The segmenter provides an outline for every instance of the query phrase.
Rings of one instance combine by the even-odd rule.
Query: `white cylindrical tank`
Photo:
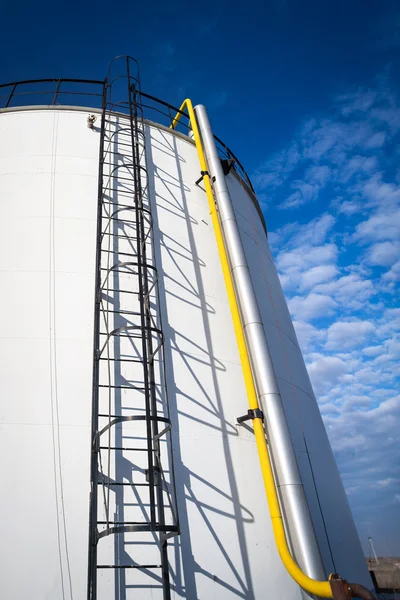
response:
[[[0,516],[2,523],[0,596],[7,599],[82,600],[87,594],[92,402],[92,387],[100,131],[100,113],[93,127],[87,127],[88,116],[97,111],[67,107],[28,107],[0,111],[0,263],[2,296],[0,318],[1,409],[0,450],[2,458],[3,490],[0,499]],[[158,296],[150,299],[155,304],[165,337],[163,356],[172,428],[172,450],[180,535],[169,539],[168,554],[172,598],[219,600],[232,598],[300,600],[302,592],[284,569],[276,549],[252,429],[235,421],[247,412],[248,406],[238,351],[206,195],[199,179],[200,166],[193,139],[160,125],[146,121],[142,158],[147,167],[146,192],[152,215],[151,253],[158,272]],[[337,572],[347,579],[371,586],[352,516],[303,360],[268,245],[267,237],[255,195],[233,170],[227,180],[260,309],[301,476],[327,574]],[[163,595],[159,572],[129,568],[123,578],[110,568],[98,572],[98,600],[162,599]],[[121,548],[111,535],[98,541],[100,559],[117,565],[153,563],[154,539],[128,532]],[[124,512],[136,516],[149,510],[143,487],[135,489],[129,475],[136,470],[145,482],[145,467],[130,452],[118,458],[132,500],[124,496]],[[127,202],[129,163],[116,173],[110,200],[119,205]],[[127,117],[109,115],[109,128],[128,127]],[[124,138],[116,136],[112,150],[125,162]],[[120,512],[117,493],[103,486],[111,498],[114,522]],[[120,434],[126,446],[135,426],[129,422]],[[117,252],[129,254],[129,241],[117,242]],[[166,487],[172,486],[171,462],[166,469]],[[122,324],[112,314],[109,329]],[[129,275],[121,275],[117,284],[129,283]],[[123,309],[136,310],[127,299]],[[103,289],[102,301],[112,306]],[[118,222],[111,231],[118,239]]]

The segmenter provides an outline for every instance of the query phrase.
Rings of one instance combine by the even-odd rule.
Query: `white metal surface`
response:
[[[91,364],[93,341],[93,302],[96,223],[95,200],[97,191],[98,135],[86,127],[84,114],[59,111],[32,111],[0,114],[0,199],[1,203],[0,238],[1,302],[0,322],[1,416],[0,448],[3,486],[0,500],[2,577],[0,583],[0,596],[8,600],[27,598],[83,598],[86,582],[90,441]]]
[[[0,597],[10,599],[84,599],[86,594],[92,376],[94,281],[99,131],[86,128],[87,112],[51,109],[0,113],[0,266],[2,293],[0,319],[1,420],[0,433],[3,491],[0,499],[2,576],[0,580]],[[201,599],[265,598],[292,600],[300,598],[300,591],[285,572],[275,549],[253,436],[245,427],[235,425],[236,417],[247,412],[247,403],[232,323],[205,194],[195,182],[200,173],[194,144],[160,128],[150,127],[147,138],[147,159],[155,225],[156,259],[161,279],[160,289],[171,412],[179,514],[182,534],[170,548],[172,594],[174,598]],[[296,455],[327,571],[333,570],[320,504],[336,568],[343,576],[368,585],[368,576],[347,502],[297,342],[261,222],[249,194],[232,174],[228,182],[261,310]],[[161,598],[159,588],[127,591],[126,598]]]

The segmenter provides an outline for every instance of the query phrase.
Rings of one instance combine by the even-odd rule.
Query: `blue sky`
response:
[[[400,175],[398,168],[400,153],[400,5],[394,0],[315,1],[285,0],[248,1],[244,3],[213,1],[192,5],[181,2],[106,2],[31,3],[0,0],[0,81],[47,77],[104,78],[110,58],[126,52],[141,61],[142,89],[176,105],[186,96],[207,105],[215,132],[236,152],[253,179],[266,217],[271,244],[288,302],[366,553],[368,536],[372,534],[378,554],[400,555],[400,481],[399,462],[400,401],[398,363],[400,355],[400,312],[398,299],[400,271]]]

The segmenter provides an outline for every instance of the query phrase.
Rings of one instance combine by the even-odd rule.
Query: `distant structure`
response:
[[[373,588],[341,479],[316,401],[270,251],[264,219],[249,178],[237,157],[212,131],[205,108],[186,99],[179,109],[142,91],[137,62],[129,57],[116,57],[105,80],[49,79],[0,85],[0,269],[1,273],[0,350],[2,492],[0,499],[2,520],[0,597],[5,600],[212,600],[251,600],[357,596],[344,580]],[[248,118],[249,140],[258,125]]]
[[[372,558],[373,556],[374,558],[376,563],[379,563],[378,557],[377,557],[374,546],[373,542],[372,537],[370,537],[368,538],[369,546],[369,559],[371,562]]]
[[[400,557],[375,557],[374,559],[368,558],[368,566],[373,583],[377,594],[385,594],[385,598],[388,599],[398,600],[400,591]]]

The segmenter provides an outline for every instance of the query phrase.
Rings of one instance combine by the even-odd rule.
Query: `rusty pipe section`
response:
[[[329,579],[332,591],[333,599],[336,600],[351,600],[354,598],[358,598],[362,600],[376,600],[375,596],[364,586],[360,584],[354,583],[349,583],[344,579],[343,579],[337,574],[332,574]]]

